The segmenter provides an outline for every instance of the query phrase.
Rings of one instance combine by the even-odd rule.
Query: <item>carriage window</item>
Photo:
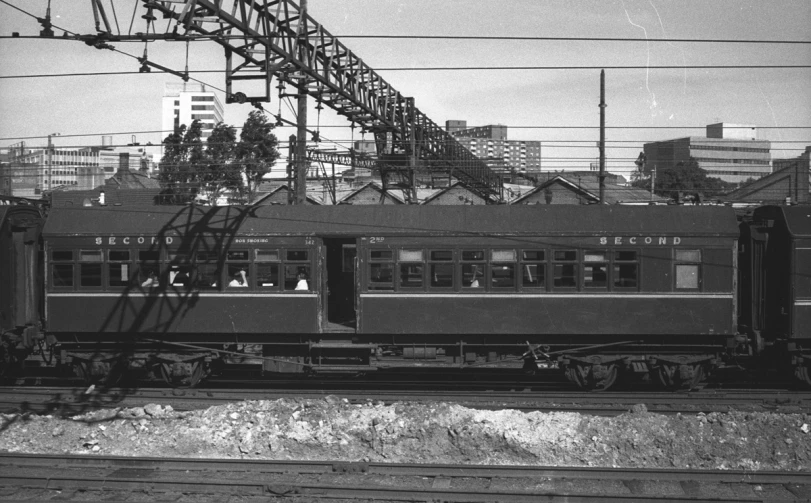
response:
[[[546,259],[544,250],[522,250],[522,257],[521,271],[522,277],[522,287],[529,288],[541,288],[545,287],[545,264],[542,262]]]
[[[192,285],[192,268],[189,255],[184,253],[168,253],[168,258],[171,262],[168,269],[168,284],[176,288],[186,288]]]
[[[130,254],[130,250],[110,250],[108,253],[108,286],[113,287],[124,287],[130,285],[132,277],[131,273]]]
[[[369,287],[368,285],[369,290],[393,290],[393,264],[388,262],[384,263],[370,263]]]
[[[286,264],[285,267],[284,290],[301,291],[305,291],[312,290],[310,271],[310,265],[292,264]]]
[[[229,261],[245,261],[249,260],[249,252],[246,250],[229,250],[226,255],[226,259]]]
[[[511,262],[516,260],[516,254],[515,250],[495,250],[491,250],[491,260],[494,262],[498,261],[503,262]]]
[[[138,252],[139,265],[138,263],[138,282],[143,287],[149,287],[151,288],[160,286],[160,274],[161,276],[160,265],[158,262],[160,255],[158,251],[146,251],[142,250]]]
[[[619,250],[614,252],[614,256],[613,279],[615,288],[631,288],[636,289],[638,285],[638,274],[637,251],[625,251]]]
[[[479,263],[475,264],[462,264],[462,289],[476,289],[483,288],[485,284],[486,270],[486,263]],[[481,256],[483,257],[483,252]]]
[[[462,250],[461,255],[462,261],[484,261],[484,250]]]
[[[392,260],[393,256],[392,250],[386,249],[384,250],[370,250],[370,260]]]
[[[255,249],[255,262],[277,262],[280,260],[279,251],[277,250]]]
[[[52,252],[52,261],[73,261],[73,251],[56,250]]]
[[[577,288],[578,284],[578,273],[577,275],[578,265],[574,263],[577,259],[577,250],[555,250],[553,253],[553,258],[555,262],[553,269],[553,283],[554,287],[565,288]],[[556,263],[558,262],[573,262],[571,263]]]
[[[74,283],[73,273],[74,269],[74,265],[71,263],[54,263],[52,266],[52,287],[72,287]],[[54,250],[51,255],[53,262],[73,262],[73,252],[70,251]]]
[[[286,255],[286,261],[308,261],[308,251],[304,250],[287,250]]]
[[[676,249],[675,254],[676,262],[697,262],[692,264],[678,263],[675,266],[675,273],[676,289],[699,289],[700,285],[700,274],[701,250],[684,250]]]
[[[453,263],[453,250],[432,250],[429,255],[431,260],[430,269],[430,286],[437,288],[452,288],[454,285],[454,271],[455,267]]]
[[[230,288],[246,288],[252,285],[249,273],[250,269],[250,263],[229,263],[227,267],[227,286]]]
[[[424,260],[423,255],[423,250],[417,250],[399,249],[398,252],[398,257],[399,261],[404,262],[421,262]]]
[[[492,281],[492,286],[495,288],[515,288],[515,264],[492,263],[490,268]]]
[[[400,287],[405,288],[421,288],[423,285],[423,277],[424,265],[421,263],[400,263]]]
[[[260,263],[256,265],[257,274],[256,283],[258,287],[265,288],[276,288],[279,284],[279,265],[277,264]]]
[[[583,277],[584,275],[583,285],[587,288],[597,288],[606,289],[608,285],[608,280],[607,276],[608,270],[608,256],[606,251],[586,251],[584,254]]]
[[[91,287],[102,287],[102,267],[103,255],[101,250],[81,250],[79,255],[80,265],[80,286]]]

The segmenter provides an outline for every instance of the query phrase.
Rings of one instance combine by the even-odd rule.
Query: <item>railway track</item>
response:
[[[123,500],[131,496],[177,501],[211,501],[234,497],[271,501],[294,498],[307,500],[430,501],[652,501],[773,501],[811,498],[811,485],[808,473],[642,469],[611,469],[576,467],[498,466],[364,463],[360,462],[184,459],[59,455],[30,455],[1,453],[0,458],[0,501],[25,499],[70,501]]]
[[[177,410],[193,410],[242,400],[273,400],[283,398],[306,398],[319,399],[329,395],[337,396],[353,403],[363,403],[370,400],[390,403],[399,401],[410,402],[452,402],[471,408],[496,410],[508,408],[529,411],[573,411],[586,414],[617,415],[643,403],[648,411],[666,414],[724,412],[732,410],[782,412],[787,413],[811,412],[811,392],[776,390],[708,390],[680,393],[605,392],[601,393],[546,391],[534,391],[518,387],[510,389],[496,389],[488,391],[428,390],[405,391],[401,390],[375,391],[368,389],[282,389],[274,390],[258,389],[198,388],[181,389],[161,388],[103,388],[21,387],[0,387],[0,413],[25,412],[70,415],[102,408],[137,407],[152,403],[171,406]]]

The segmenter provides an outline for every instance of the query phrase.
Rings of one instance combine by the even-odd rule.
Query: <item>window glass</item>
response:
[[[286,255],[286,261],[308,261],[308,251],[304,250],[287,250]]]
[[[485,284],[486,272],[486,264],[482,263],[476,264],[462,264],[462,288],[483,288]],[[483,257],[483,251],[481,256]]]
[[[112,262],[108,264],[108,285],[112,287],[121,287],[128,286],[131,282],[131,269],[129,263],[118,263]]]
[[[256,283],[258,287],[267,288],[278,287],[279,283],[279,264],[272,264],[262,263],[256,265],[257,275]]]
[[[492,286],[495,288],[511,288],[515,286],[515,264],[499,264],[493,263],[490,268],[491,272]],[[515,254],[513,250],[513,257]]]
[[[607,261],[607,253],[604,251],[586,251],[584,255],[583,262],[603,262]]]
[[[462,261],[484,261],[484,250],[462,250],[461,255]]]
[[[432,263],[430,271],[431,277],[431,287],[444,288],[452,288],[454,285],[454,270],[455,268],[453,264],[437,263]]]
[[[149,261],[154,262],[158,261],[160,256],[158,251],[148,251],[140,250],[138,254],[139,261]]]
[[[219,259],[219,253],[212,251],[208,251],[202,250],[204,251],[196,251],[196,260],[199,262],[217,262]]]
[[[409,288],[419,288],[423,286],[423,277],[424,265],[421,263],[400,263],[400,287]]]
[[[342,247],[342,272],[347,273],[354,273],[355,267],[355,259],[357,255],[356,245],[352,244],[351,245],[345,244]]]
[[[545,265],[543,264],[524,263],[522,266],[522,286],[528,288],[543,288],[545,285]]]
[[[369,290],[393,290],[393,263],[370,263]]]
[[[553,252],[555,261],[573,261],[577,260],[577,250],[556,250]]]
[[[74,282],[73,277],[73,264],[54,264],[52,267],[52,285],[55,287],[72,287]]]
[[[607,280],[607,273],[608,267],[607,263],[596,263],[592,262],[590,263],[584,264],[583,268],[584,276],[584,287],[589,288],[607,288],[608,283]]]
[[[495,250],[491,250],[491,261],[516,261],[516,254],[515,250],[497,250],[493,249]]]
[[[189,265],[180,265],[174,264],[169,267],[169,278],[168,280],[169,284],[176,288],[186,288],[192,286],[192,267]]]
[[[430,261],[453,261],[453,252],[450,250],[432,250],[430,253]]]
[[[73,261],[73,251],[56,250],[52,252],[52,259],[55,261]]]
[[[275,250],[255,249],[255,262],[277,262],[280,260],[279,251]]]
[[[398,252],[399,260],[405,262],[412,261],[410,262],[418,261],[420,262],[424,260],[423,257],[423,250],[415,250],[399,249]]]
[[[620,250],[615,252],[615,261],[637,261],[637,251],[628,251]]]
[[[87,287],[102,287],[102,263],[80,263],[80,286]]]
[[[80,253],[79,260],[82,262],[102,262],[103,258],[102,250],[81,250]]]
[[[568,288],[577,288],[577,266],[574,264],[554,264],[554,271],[553,284],[555,287]]]
[[[227,281],[228,279],[227,287],[232,288],[246,288],[251,286],[251,279],[249,275],[249,263],[230,263],[227,267]]]
[[[692,250],[676,249],[675,251],[676,261],[685,262],[701,262],[701,250]]]
[[[230,261],[245,261],[249,260],[249,252],[246,250],[229,250],[226,255],[226,259]],[[306,255],[305,258],[306,260]]]
[[[119,261],[117,262],[126,261],[130,260],[130,250],[109,250],[108,261]]]
[[[393,256],[392,250],[387,249],[385,250],[370,250],[370,258],[373,260],[391,260]]]
[[[619,264],[615,263],[614,268],[614,286],[618,288],[638,288],[637,279],[638,275],[637,270],[637,264]]]
[[[285,267],[284,290],[299,291],[307,291],[312,289],[309,265],[291,264],[287,264]]]
[[[198,263],[196,266],[196,276],[193,277],[193,287],[197,289],[215,289],[219,287],[220,271],[216,262],[208,262],[206,263]]]
[[[522,250],[522,261],[545,261],[545,254],[544,250]]]
[[[676,267],[676,289],[698,289],[699,285],[699,265],[677,264]]]

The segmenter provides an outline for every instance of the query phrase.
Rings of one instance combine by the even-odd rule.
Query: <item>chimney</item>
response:
[[[100,190],[99,195],[99,204],[103,206],[106,205],[105,193],[104,190]]]

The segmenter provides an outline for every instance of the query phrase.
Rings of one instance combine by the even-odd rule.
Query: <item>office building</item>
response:
[[[213,91],[208,91],[205,85],[196,83],[187,83],[166,83],[164,95],[162,102],[162,136],[167,136],[182,125],[190,126],[194,120],[200,120],[202,127],[202,138],[208,138],[216,124],[224,120],[224,111],[222,103]]]
[[[693,159],[697,162],[699,167],[707,171],[707,175],[729,182],[740,183],[750,179],[758,179],[772,172],[771,163],[770,142],[766,140],[758,140],[756,126],[725,123],[706,125],[706,137],[694,136],[644,144],[644,151],[646,158],[644,169],[647,175],[651,170],[675,166]]]

